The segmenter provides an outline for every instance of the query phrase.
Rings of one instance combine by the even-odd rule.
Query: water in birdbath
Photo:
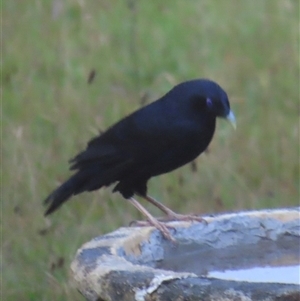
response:
[[[259,282],[300,284],[300,276],[299,253],[300,247],[298,238],[286,236],[283,236],[275,241],[270,239],[265,239],[261,240],[256,244],[238,245],[217,249],[207,245],[191,244],[179,244],[176,246],[166,246],[165,251],[165,259],[157,265],[157,268],[166,269],[176,271],[192,272],[200,276],[212,277],[222,279],[240,281]]]
[[[300,265],[295,265],[289,266],[276,266],[272,267],[268,266],[262,267],[257,267],[246,269],[231,270],[219,271],[212,271],[207,274],[207,277],[217,278],[227,280],[258,282],[262,283],[263,282],[281,283],[296,284],[300,284]]]

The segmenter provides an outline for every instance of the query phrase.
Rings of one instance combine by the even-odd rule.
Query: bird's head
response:
[[[206,102],[207,110],[215,115],[216,117],[223,118],[229,121],[236,130],[236,121],[234,113],[231,111],[228,99],[226,94],[226,97],[220,99],[218,98],[215,99],[207,97]]]
[[[227,119],[236,130],[236,120],[234,114],[231,110],[229,101],[226,93],[219,85],[212,81],[208,80],[201,80],[201,88],[202,94],[201,92],[202,103],[205,107],[205,110],[210,113],[217,117]]]

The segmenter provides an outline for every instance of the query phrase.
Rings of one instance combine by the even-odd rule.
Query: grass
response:
[[[69,175],[67,161],[83,148],[90,138],[136,108],[159,97],[177,83],[191,78],[204,77],[213,79],[227,90],[239,127],[235,133],[228,124],[220,121],[213,141],[208,152],[197,159],[195,171],[188,165],[172,173],[152,179],[149,183],[149,193],[180,213],[196,212],[200,214],[233,210],[294,206],[299,203],[299,14],[299,2],[290,0],[221,1],[217,0],[191,1],[168,0],[164,1],[95,1],[48,1],[5,1],[2,5],[2,71],[3,103],[2,130],[3,134],[1,199],[2,213],[1,219],[3,260],[1,264],[2,274],[2,300],[82,300],[71,281],[69,265],[77,249],[92,237],[111,231],[141,217],[128,203],[108,189],[76,197],[53,216],[44,219],[42,201],[49,192]],[[92,84],[87,84],[88,74],[96,69],[96,76]],[[154,215],[159,213],[150,207]]]

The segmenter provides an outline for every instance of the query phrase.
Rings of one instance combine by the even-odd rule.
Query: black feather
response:
[[[45,214],[50,214],[71,197],[84,191],[91,191],[116,183],[114,190],[120,192],[126,199],[136,194],[145,196],[147,192],[147,182],[151,177],[169,172],[193,160],[207,148],[213,136],[215,129],[216,117],[226,118],[231,111],[227,95],[221,87],[212,81],[202,79],[185,82],[178,85],[160,99],[138,110],[120,121],[99,136],[89,142],[86,149],[71,160],[71,170],[76,170],[75,174],[67,181],[54,191],[44,202],[50,205]]]

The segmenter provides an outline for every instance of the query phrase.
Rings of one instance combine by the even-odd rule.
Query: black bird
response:
[[[148,220],[150,224],[161,230],[165,237],[172,239],[166,225],[155,218],[138,202],[133,198],[134,194],[138,195],[150,202],[173,219],[189,219],[202,220],[196,217],[177,214],[162,204],[147,195],[147,182],[151,177],[166,173],[180,167],[193,160],[206,150],[214,134],[217,116],[229,120],[235,127],[235,117],[231,110],[226,92],[215,82],[205,79],[196,79],[179,84],[158,100],[138,110],[116,123],[103,133],[91,140],[87,145],[86,149],[70,161],[71,165],[70,170],[77,170],[68,180],[55,190],[46,198],[45,203],[50,205],[44,215],[52,213],[72,196],[87,191],[92,191],[116,183],[113,191],[121,193],[124,198],[129,200]]]

